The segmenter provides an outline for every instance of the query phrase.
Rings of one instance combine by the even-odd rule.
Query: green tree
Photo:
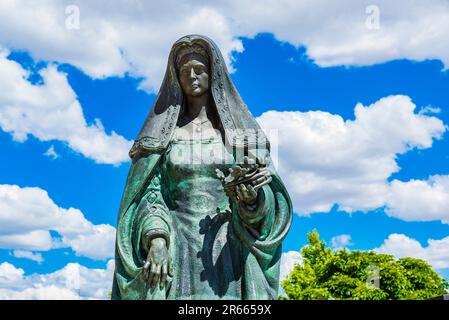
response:
[[[349,251],[345,249],[332,251],[330,248],[326,248],[326,243],[319,238],[319,233],[315,230],[307,235],[308,244],[301,249],[303,260],[302,264],[297,264],[292,272],[280,283],[287,296],[280,299],[303,300],[329,299],[367,300],[402,299],[426,299],[447,293],[449,286],[448,282],[436,273],[428,263],[420,259],[404,258],[397,260],[391,255],[381,254],[373,252]]]

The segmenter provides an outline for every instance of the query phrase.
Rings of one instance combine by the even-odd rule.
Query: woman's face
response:
[[[207,67],[203,63],[193,59],[188,61],[180,67],[179,74],[180,81],[184,94],[191,96],[198,97],[206,93],[209,89],[209,77]]]

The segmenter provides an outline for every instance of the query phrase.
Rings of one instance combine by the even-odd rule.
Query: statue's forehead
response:
[[[194,66],[204,66],[205,68],[205,64],[202,62],[198,60],[194,57],[190,57],[181,65],[180,70],[181,70]]]

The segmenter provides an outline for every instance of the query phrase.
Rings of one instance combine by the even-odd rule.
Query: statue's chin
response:
[[[189,95],[193,97],[199,97],[201,96],[206,92],[199,88],[197,89],[196,89],[192,91],[191,91]]]

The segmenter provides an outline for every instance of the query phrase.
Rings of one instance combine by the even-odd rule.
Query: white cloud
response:
[[[91,230],[88,232],[71,235],[66,234],[63,243],[66,242],[77,254],[98,259],[105,259],[113,256],[114,254],[115,228],[110,225],[104,224],[99,225],[92,225]]]
[[[426,180],[412,180],[405,182],[394,180],[391,183],[387,200],[387,214],[404,220],[415,221],[425,221],[440,220],[449,225],[449,175],[435,175]]]
[[[338,235],[331,238],[331,245],[334,250],[336,250],[348,247],[354,244],[351,242],[352,238],[351,235],[345,234],[341,234],[343,235]]]
[[[372,2],[353,0],[346,1],[342,3],[337,1],[323,3],[311,0],[299,1],[287,0],[277,1],[273,0],[259,1],[257,5],[250,1],[234,1],[226,2],[226,14],[232,15],[233,19],[239,23],[239,33],[249,34],[253,35],[262,30],[274,33],[278,39],[289,42],[295,45],[306,45],[307,53],[320,66],[351,65],[368,65],[403,58],[415,60],[440,59],[448,66],[449,62],[449,36],[446,31],[449,27],[449,5],[447,1],[441,0],[433,0],[424,2],[403,0],[397,1],[381,0],[374,2],[380,12],[378,29],[367,27],[367,21],[373,16],[365,11]]]
[[[55,160],[60,157],[59,156],[56,152],[53,145],[44,153],[44,155],[49,157],[54,160]]]
[[[14,286],[21,285],[23,281],[23,277],[24,273],[23,269],[18,269],[14,267],[15,266],[7,262],[4,262],[0,264],[0,284],[3,286]]]
[[[441,109],[436,107],[428,106],[421,108],[419,112],[421,114],[437,114],[441,113]]]
[[[15,229],[17,233],[11,233],[5,230],[6,228],[10,228],[14,225],[11,225],[11,221],[6,221],[7,224],[2,226],[2,233],[0,236],[0,248],[16,248],[20,249],[29,250],[45,251],[50,250],[53,246],[53,240],[48,230],[35,230],[29,231],[21,230],[16,227]],[[0,219],[3,223],[5,220],[5,215],[0,213]],[[5,205],[0,205],[3,209],[4,206]],[[4,198],[1,195],[0,198]]]
[[[148,89],[158,88],[164,71],[169,50],[173,42],[182,35],[199,32],[210,36],[219,44],[229,64],[231,51],[242,51],[242,43],[235,39],[228,20],[218,9],[210,5],[204,5],[194,2],[181,3],[172,1],[154,3],[147,1],[130,3],[126,1],[119,1],[112,3],[108,1],[76,1],[80,14],[80,29],[66,29],[66,20],[71,17],[65,13],[66,5],[72,5],[74,1],[50,1],[38,3],[29,2],[14,2],[0,3],[0,43],[14,49],[24,49],[29,51],[34,58],[73,64],[92,77],[120,76],[127,72],[135,76],[145,78],[143,86]]]
[[[73,208],[65,209],[56,205],[45,190],[36,187],[32,188],[27,187],[23,188],[15,185],[0,185],[0,248],[9,249],[35,251],[47,251],[54,248],[71,247],[77,255],[84,256],[94,259],[106,259],[112,257],[114,253],[115,227],[105,224],[95,225],[86,219],[81,211]],[[52,237],[50,231],[54,231],[58,234],[57,238]]]
[[[71,300],[76,299],[108,299],[108,293],[112,287],[112,280],[114,268],[114,260],[108,261],[106,269],[89,269],[77,263],[70,263],[61,269],[49,274],[39,274],[25,275],[24,270],[16,267],[10,263],[6,262],[0,264],[0,300],[9,299],[27,300],[34,299],[55,299],[60,300],[67,299]]]
[[[429,239],[427,242],[427,246],[422,246],[418,241],[403,234],[390,234],[380,247],[372,250],[379,253],[392,254],[397,258],[410,257],[421,259],[426,261],[434,267],[434,268],[439,270],[449,268],[449,236],[439,240]]]
[[[345,120],[340,116],[321,111],[301,112],[289,112],[267,111],[257,119],[265,131],[277,130],[278,141],[273,143],[273,150],[279,153],[278,171],[285,182],[293,201],[295,212],[304,215],[316,212],[328,212],[335,203],[340,209],[349,212],[360,210],[367,211],[387,205],[390,214],[399,216],[404,219],[407,214],[404,210],[413,203],[404,203],[405,195],[401,195],[410,183],[395,181],[388,183],[388,178],[400,169],[396,161],[396,157],[414,148],[422,149],[431,147],[434,139],[440,139],[447,129],[439,118],[414,112],[416,107],[409,97],[399,95],[382,98],[368,107],[358,103],[355,108],[355,120]],[[432,205],[430,201],[439,200],[434,206],[445,205],[448,194],[444,176],[431,181],[433,195],[417,197],[416,201],[421,200],[421,206]],[[434,209],[432,219],[442,219],[447,206]],[[410,218],[421,220],[429,220],[428,212],[422,212],[420,217],[411,210]]]
[[[116,165],[128,160],[128,151],[132,143],[113,131],[108,135],[100,122],[97,118],[94,124],[88,124],[85,120],[81,106],[64,73],[59,72],[55,65],[50,65],[39,72],[43,79],[43,84],[33,84],[27,80],[28,72],[19,64],[7,58],[7,51],[0,52],[0,85],[2,89],[0,93],[0,128],[4,131],[10,133],[15,141],[22,142],[27,140],[28,135],[32,135],[42,141],[58,140],[66,143],[70,148],[99,163],[112,164]]]
[[[21,291],[16,291],[5,289],[0,289],[0,296],[2,300],[78,300],[79,298],[75,293],[65,288],[61,288],[53,285],[46,286],[37,286],[33,288],[28,288]]]
[[[162,2],[146,1],[130,3],[124,0],[111,2],[106,0],[92,1],[76,1],[80,14],[80,29],[66,29],[66,21],[74,16],[66,14],[66,5],[73,5],[73,0],[39,2],[3,1],[0,5],[0,43],[10,48],[28,50],[35,58],[72,64],[94,77],[121,75],[127,72],[144,79],[144,87],[151,90],[157,89],[162,79],[167,57],[171,44],[182,35],[193,33],[205,34],[216,40],[229,63],[231,51],[242,51],[242,42],[236,38],[241,36],[252,37],[261,32],[272,32],[279,40],[288,42],[296,46],[305,46],[310,57],[320,66],[349,65],[366,65],[404,58],[415,60],[440,59],[448,66],[449,55],[449,4],[443,0],[432,0],[424,2],[402,0],[393,2],[385,0],[376,1],[380,14],[379,29],[368,28],[366,23],[372,15],[365,10],[372,3],[354,0],[345,1],[344,5],[337,1],[323,3],[310,0],[301,1],[285,0],[268,0],[260,1],[240,0],[205,2],[191,1],[182,2],[170,0]]]
[[[32,251],[20,250],[14,250],[12,254],[14,257],[19,258],[23,258],[32,260],[40,264],[41,263],[44,261],[43,257],[41,253],[33,253]]]
[[[68,0],[39,2],[3,1],[0,5],[0,47],[29,51],[34,58],[57,63],[70,63],[95,78],[128,74],[143,78],[142,87],[156,91],[162,79],[170,46],[180,36],[190,33],[206,34],[216,40],[230,65],[232,52],[244,50],[238,36],[252,37],[261,32],[271,32],[279,39],[297,46],[305,45],[308,53],[319,65],[364,65],[400,58],[422,60],[437,57],[447,64],[449,60],[448,48],[449,4],[441,0],[432,0],[426,3],[402,1],[393,3],[385,0],[376,3],[380,10],[380,29],[372,30],[366,27],[366,4],[353,0],[345,2],[344,6],[337,2],[324,5],[312,1],[266,0],[257,2],[236,0],[207,3],[191,1],[184,2],[166,1],[157,5],[149,1],[130,4],[123,0],[112,3],[106,0],[75,2],[80,11],[80,29],[68,29],[65,22],[72,17],[65,9],[74,2]],[[13,135],[15,140],[24,141],[30,133],[42,141],[57,140],[64,141],[74,150],[100,163],[118,164],[128,160],[127,155],[131,142],[114,132],[107,134],[100,121],[90,124],[86,122],[80,105],[64,74],[51,64],[42,70],[43,84],[32,84],[26,80],[27,72],[18,64],[6,58],[4,49],[0,55],[0,84],[3,89],[0,95],[0,127]],[[424,107],[423,113],[434,112]],[[372,194],[375,203],[377,194]],[[54,156],[49,148],[48,155]],[[318,210],[327,210],[325,206]]]
[[[302,257],[300,252],[296,251],[287,251],[289,252],[282,253],[280,265],[280,275],[279,277],[280,281],[281,281],[290,274],[293,270],[295,265],[298,264],[302,265]]]

